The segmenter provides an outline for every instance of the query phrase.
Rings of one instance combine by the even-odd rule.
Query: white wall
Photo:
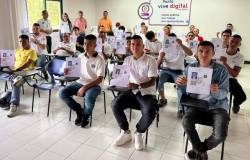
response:
[[[246,61],[250,61],[250,55],[246,47],[250,45],[250,35],[248,30],[248,26],[250,26],[250,21],[248,21],[246,17],[250,15],[249,5],[250,7],[250,0],[240,0],[236,1],[222,0],[211,0],[207,1],[201,0],[192,0],[192,8],[191,13],[190,24],[194,25],[200,29],[200,34],[205,40],[209,40],[216,37],[215,33],[221,29],[225,28],[227,23],[232,23],[234,26],[234,31],[241,35],[243,39],[241,48],[241,52],[244,56]],[[137,13],[137,10],[140,4],[147,0],[128,0],[124,1],[118,0],[96,0],[96,25],[101,17],[102,19],[102,12],[106,9],[109,13],[109,17],[112,21],[114,27],[116,22],[121,22],[121,24],[128,28],[132,29],[135,24],[139,24],[144,21],[147,25],[149,22],[140,19]],[[173,29],[180,33],[180,31],[189,31],[188,27],[178,26],[173,26]],[[158,31],[162,30],[163,26],[149,26],[149,30]]]

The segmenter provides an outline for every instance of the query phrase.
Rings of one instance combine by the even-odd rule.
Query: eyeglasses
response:
[[[187,35],[190,37],[194,37],[194,35]]]

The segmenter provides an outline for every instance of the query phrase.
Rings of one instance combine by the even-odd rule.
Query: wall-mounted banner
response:
[[[145,2],[140,5],[138,9],[138,13],[141,19],[148,19],[149,26],[150,25],[161,25],[163,26],[169,24],[176,26],[188,26],[190,22],[191,7],[192,1],[193,0],[150,0],[150,2]],[[146,5],[150,6],[148,10],[146,6]],[[144,5],[144,10],[143,8]]]

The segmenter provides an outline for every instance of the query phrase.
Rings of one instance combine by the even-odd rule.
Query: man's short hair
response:
[[[107,12],[108,14],[108,11],[104,11],[103,13]]]
[[[79,27],[76,26],[72,29],[74,30],[78,30],[79,32]]]
[[[81,11],[77,12],[83,14],[83,12]]]
[[[96,41],[97,39],[95,35],[91,34],[88,35],[84,37],[86,38],[83,39],[92,40]]]
[[[223,31],[221,35],[223,35],[225,33],[229,33],[231,38],[232,34],[232,31],[229,29],[227,29]]]
[[[212,42],[208,41],[202,41],[204,42],[200,42],[198,46],[199,49],[199,46],[211,46],[212,47],[212,51],[214,51],[214,46]]]
[[[166,26],[173,27],[171,26],[173,25],[169,24]]]
[[[188,34],[187,35],[191,33],[194,35],[194,32],[188,32]]]
[[[148,26],[144,25],[143,27],[142,25],[142,28],[145,27],[147,32],[148,28]]]
[[[155,33],[152,31],[148,31],[145,35],[145,36],[148,40],[152,40],[155,36]]]
[[[25,35],[21,35],[20,34],[19,39],[25,39],[29,41],[29,36]]]
[[[131,37],[131,40],[136,39],[141,39],[142,40],[141,36],[137,35],[133,35],[135,36]]]
[[[33,26],[39,26],[40,28],[40,24],[36,23],[34,23]]]
[[[131,36],[127,36],[126,39],[127,40],[131,40],[133,38]]]
[[[43,14],[48,10],[43,10],[42,13]]]
[[[193,26],[195,29],[195,26],[193,25],[190,25],[190,27]]]
[[[175,33],[171,33],[167,36],[173,37],[177,37]]]
[[[242,37],[240,35],[236,34],[231,37],[235,38],[239,38],[242,42]]]
[[[144,21],[143,23],[142,21],[141,25],[145,25]]]
[[[118,30],[119,29],[120,31],[120,29],[125,31],[125,27],[123,26],[119,26]]]
[[[114,35],[113,31],[109,31],[111,32],[107,32],[107,36],[114,36]]]
[[[233,27],[232,23],[228,23],[227,25],[231,25]]]
[[[193,28],[196,29],[198,30],[199,33],[199,29],[197,28]]]

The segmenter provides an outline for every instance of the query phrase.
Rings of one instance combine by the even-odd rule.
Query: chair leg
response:
[[[7,81],[5,81],[5,93],[7,91],[8,87]]]
[[[49,97],[48,106],[47,117],[49,117],[49,113],[50,105],[51,91],[50,89],[49,92]]]
[[[105,91],[102,91],[104,96],[104,112],[106,115],[106,100]]]
[[[130,122],[131,122],[132,110],[130,107]]]
[[[90,119],[90,128],[92,125],[92,114],[89,116],[91,116]]]
[[[33,92],[32,105],[32,111],[33,113],[34,101],[35,89],[36,88],[33,88]]]
[[[224,150],[225,140],[224,142],[223,140],[222,145],[221,158],[221,160],[223,160],[224,154]]]
[[[110,80],[109,69],[107,69],[108,78],[109,86],[110,84]]]
[[[156,125],[158,128],[159,116],[159,112],[157,112],[157,114]]]
[[[148,128],[146,131],[146,136],[145,145],[147,145],[148,135]]]
[[[184,130],[183,136],[185,137],[185,132]]]
[[[70,108],[69,120],[70,122],[71,120],[71,114],[72,110]]]
[[[230,91],[230,96],[229,109],[229,115],[230,117],[232,103],[232,95]]]
[[[185,153],[187,152],[188,144],[188,138],[187,136],[186,142]]]
[[[23,95],[24,93],[24,86],[22,84],[21,88],[22,86]]]
[[[115,99],[116,97],[116,96],[113,90],[112,93],[114,97]]]
[[[40,99],[40,92],[38,88],[38,93]]]

